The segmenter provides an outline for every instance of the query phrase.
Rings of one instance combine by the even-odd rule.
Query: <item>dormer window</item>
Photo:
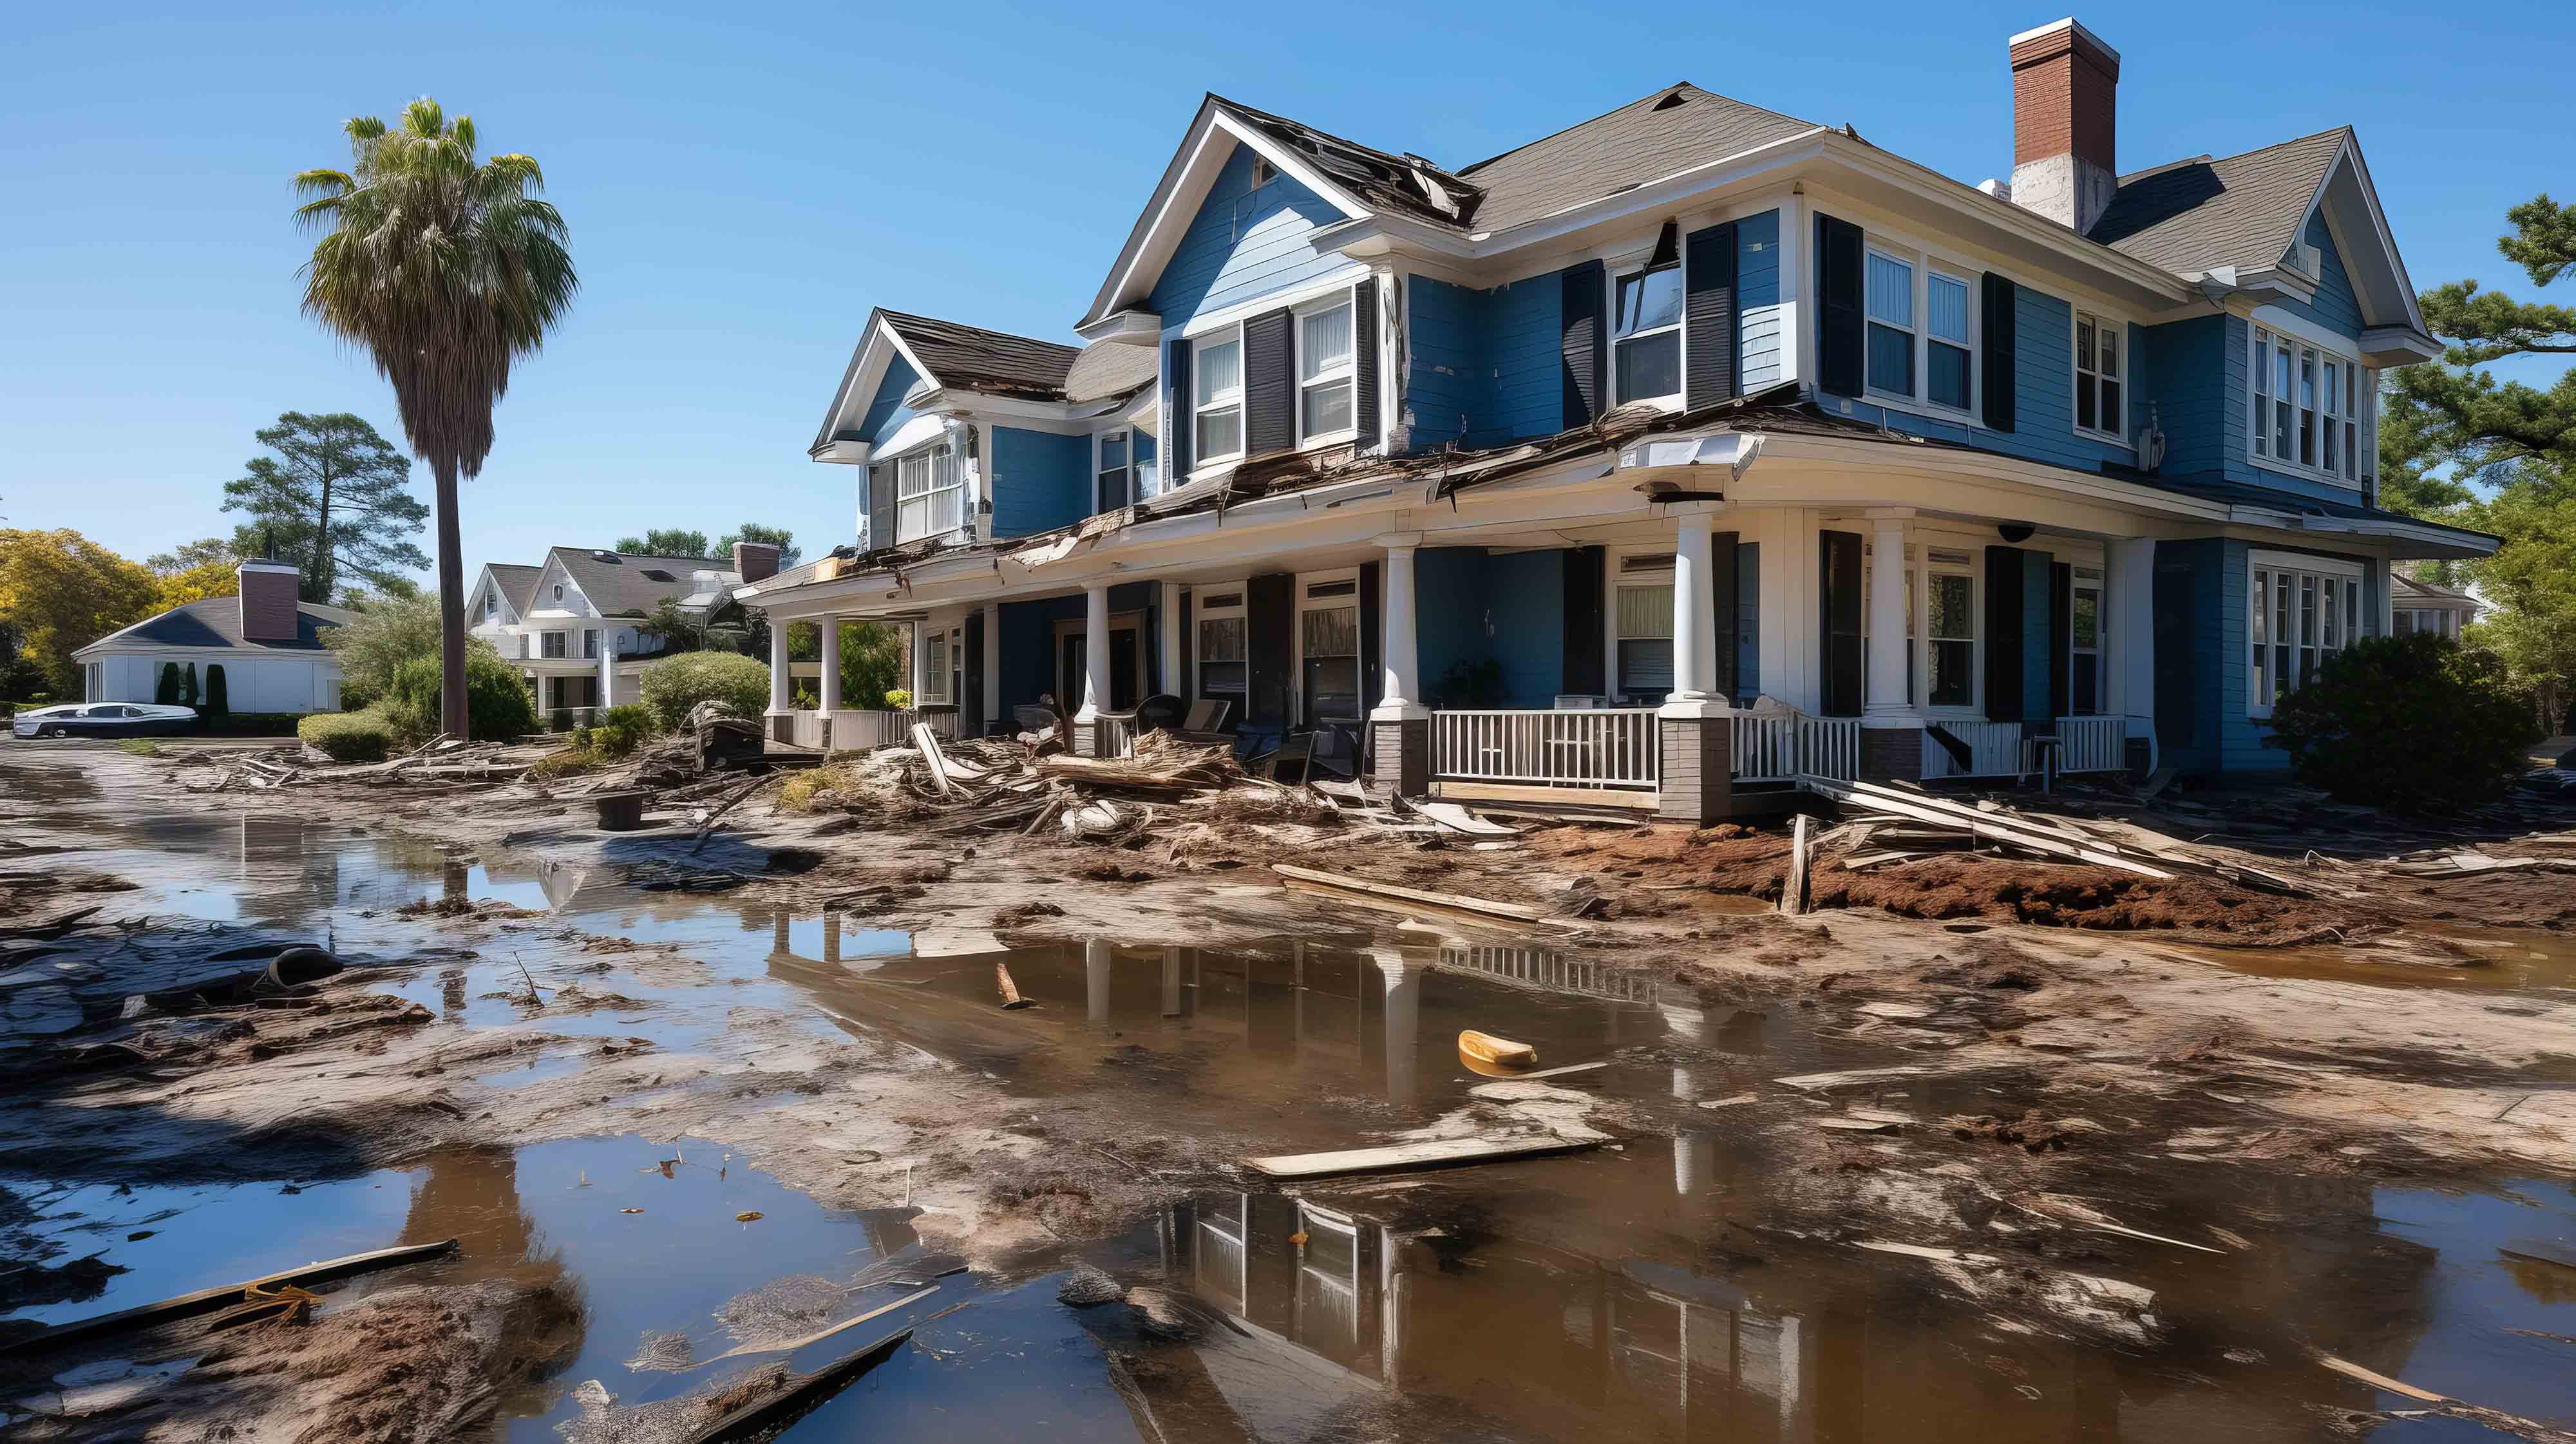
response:
[[[1354,430],[1353,302],[1346,290],[1327,303],[1298,313],[1296,335],[1301,445],[1351,434]]]
[[[2122,360],[2124,327],[2079,309],[2075,314],[2075,429],[2125,444]]]
[[[954,447],[944,443],[926,447],[898,459],[896,483],[896,541],[900,543],[940,535],[956,529],[962,522],[963,482]]]
[[[1195,455],[1200,466],[1236,459],[1244,452],[1241,333],[1239,326],[1195,342],[1193,349]]]
[[[1681,351],[1684,300],[1682,271],[1677,265],[1634,270],[1614,278],[1613,347],[1614,404],[1679,397],[1682,390]]]
[[[552,589],[553,599],[559,601],[563,600],[565,593],[565,587],[561,584],[555,584]]]

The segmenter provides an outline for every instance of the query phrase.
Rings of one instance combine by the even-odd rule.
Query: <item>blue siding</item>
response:
[[[1854,400],[1846,411],[1841,398],[1827,398],[1837,410],[1903,432],[2087,471],[2099,471],[2104,465],[2135,466],[2135,455],[2128,449],[2074,433],[2073,308],[2070,303],[2025,286],[2016,286],[2015,430],[2006,434],[1975,425]],[[2143,331],[2132,327],[2130,352],[2134,360]],[[2144,413],[2132,402],[2131,431]]]
[[[2022,703],[2024,720],[2045,721],[2051,717],[2053,661],[2052,595],[2053,554],[2023,548],[2022,647]]]
[[[2244,419],[2243,384],[2247,347],[2242,321],[2230,316],[2213,316],[2145,328],[2134,368],[2141,423],[2150,405],[2167,438],[2167,455],[2159,473],[2167,478],[2217,480],[2224,472],[2230,446],[2242,455]],[[2234,356],[2232,372],[2226,361]]]
[[[1779,382],[1783,374],[1781,348],[1784,343],[1779,282],[1779,215],[1774,210],[1737,221],[1737,250],[1739,365],[1740,390],[1747,394]]]
[[[902,405],[902,399],[922,378],[899,354],[891,358],[886,372],[857,429],[859,436],[873,445],[881,441],[912,418],[914,413]]]
[[[1479,338],[1487,385],[1473,440],[1479,445],[1494,445],[1553,434],[1563,429],[1563,368],[1561,326],[1562,281],[1553,273],[1508,284],[1484,293]]]
[[[1491,660],[1500,666],[1504,707],[1545,708],[1562,687],[1564,553],[1552,550],[1491,555],[1479,548],[1434,548],[1418,554],[1417,587],[1420,604],[1417,631],[1418,660],[1425,689],[1437,695],[1453,670]],[[1463,698],[1443,698],[1452,705],[1466,705]]]
[[[1077,522],[1089,514],[1091,438],[1086,435],[1059,435],[998,426],[991,428],[993,516],[994,537],[1022,536]]]
[[[1150,292],[1148,306],[1169,327],[1179,327],[1198,314],[1223,308],[1324,276],[1345,263],[1339,252],[1320,249],[1310,240],[1314,229],[1343,219],[1339,210],[1284,173],[1257,189],[1251,185],[1254,152],[1239,145],[1224,166]]]
[[[1467,438],[1483,408],[1479,401],[1486,389],[1481,349],[1483,294],[1438,280],[1416,277],[1407,286],[1407,335],[1411,356],[1404,397],[1404,411],[1413,449],[1424,450]]]
[[[2346,337],[2358,337],[2364,328],[2358,301],[2343,262],[2333,242],[2331,231],[2320,213],[2311,217],[2303,239],[2321,252],[2320,277],[2313,302],[2284,301],[2281,308]]]

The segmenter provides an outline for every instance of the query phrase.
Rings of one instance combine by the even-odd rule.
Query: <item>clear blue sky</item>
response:
[[[246,4],[39,6],[16,12],[0,62],[10,132],[0,171],[0,525],[73,528],[134,557],[230,528],[219,493],[281,410],[354,410],[401,440],[391,396],[369,367],[299,316],[291,174],[346,159],[339,122],[426,94],[477,119],[485,148],[535,154],[568,221],[585,288],[568,325],[515,379],[486,472],[464,492],[465,563],[530,559],[551,543],[598,545],[657,523],[720,531],[745,518],[790,526],[809,549],[850,539],[852,475],[803,455],[871,304],[1067,340],[1206,89],[1378,145],[1464,165],[1681,79],[1862,135],[1967,182],[2010,170],[2009,33],[2062,15],[2058,0],[2019,5],[1561,5],[1085,5],[1070,15],[986,3],[891,7],[495,5],[286,7]],[[2469,276],[2527,291],[2492,248],[2506,207],[2543,189],[2576,192],[2565,81],[2576,65],[2565,3],[2172,3],[2078,13],[2124,55],[2119,158],[2124,170],[2354,123],[2417,284]]]

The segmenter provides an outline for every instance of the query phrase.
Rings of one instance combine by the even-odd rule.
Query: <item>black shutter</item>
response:
[[[2016,302],[2014,285],[2008,278],[1992,273],[1982,274],[1983,416],[1987,428],[2004,432],[2015,430],[2016,328]]]
[[[2050,606],[2049,633],[2050,719],[2071,714],[2070,701],[2072,566],[2065,563],[2052,563],[2050,570]]]
[[[1359,445],[1364,451],[1382,444],[1378,339],[1377,283],[1374,277],[1359,281],[1354,289],[1354,351],[1355,417]]]
[[[1288,701],[1294,653],[1293,627],[1295,622],[1294,577],[1275,573],[1250,577],[1245,587],[1248,678],[1245,724],[1283,728],[1292,722]]]
[[[1562,649],[1563,653],[1562,692],[1574,695],[1607,695],[1603,612],[1605,583],[1605,551],[1599,546],[1569,548],[1563,552]]]
[[[1694,232],[1688,237],[1685,262],[1687,291],[1685,326],[1687,386],[1686,405],[1693,410],[1732,398],[1737,394],[1736,261],[1736,226],[1731,222]]]
[[[1296,445],[1293,314],[1285,308],[1248,319],[1243,325],[1243,346],[1246,456],[1256,456],[1292,449]]]
[[[1737,689],[1738,566],[1737,533],[1718,532],[1713,539],[1712,567],[1713,615],[1710,620],[1715,646],[1714,678],[1702,683],[1713,697],[1731,701]]]
[[[1986,576],[1985,712],[1990,720],[2019,722],[2023,718],[2024,676],[2024,552],[2010,545],[1986,547]]]
[[[894,545],[896,520],[894,468],[892,463],[874,463],[867,467],[867,500],[869,520],[868,546],[871,550]]]
[[[1162,414],[1162,441],[1168,470],[1163,489],[1169,490],[1185,483],[1192,468],[1192,446],[1194,438],[1190,346],[1187,341],[1175,340],[1167,345],[1167,367],[1170,383],[1170,399]]]
[[[1568,429],[1589,424],[1603,413],[1606,394],[1605,379],[1606,331],[1603,314],[1606,281],[1604,263],[1595,260],[1561,270],[1562,425]]]
[[[1817,216],[1819,388],[1826,393],[1855,397],[1862,395],[1865,382],[1864,248],[1860,227],[1821,213]]]
[[[1856,533],[1823,530],[1820,535],[1820,633],[1825,642],[1820,713],[1829,716],[1854,716],[1862,712],[1864,665],[1862,626],[1862,537]]]

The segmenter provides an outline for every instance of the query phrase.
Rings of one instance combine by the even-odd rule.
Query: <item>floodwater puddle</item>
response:
[[[626,886],[620,873],[385,839],[337,825],[180,818],[118,824],[112,848],[81,860],[145,884],[118,909],[321,931],[362,948],[419,939],[391,910],[419,898],[499,899],[544,915],[381,983],[457,1026],[527,1030],[529,1047],[478,1065],[476,1083],[515,1089],[581,1068],[579,1049],[538,1038],[644,1035],[666,1050],[709,1046],[741,1006],[802,1016],[812,1037],[889,1038],[977,1070],[1031,1101],[1079,1090],[1131,1100],[1139,1131],[1261,1136],[1282,1151],[1333,1146],[1440,1117],[1486,1080],[1461,1066],[1455,1036],[1468,1027],[1534,1044],[1542,1067],[1604,1065],[1560,1082],[1618,1102],[1633,1122],[1618,1145],[1571,1157],[1285,1191],[1205,1192],[1034,1270],[1086,1260],[1128,1287],[1125,1302],[1077,1310],[1057,1300],[1057,1270],[994,1280],[961,1273],[883,1327],[972,1299],[784,1437],[1292,1441],[1372,1437],[1799,1441],[2317,1437],[2339,1413],[2409,1405],[2309,1362],[2319,1348],[2423,1387],[2567,1427],[2576,1409],[2576,1270],[2503,1255],[2506,1239],[2576,1235],[2576,1195],[2563,1180],[2520,1180],[2457,1193],[2208,1163],[2138,1165],[2165,1203],[2125,1221],[2171,1236],[2242,1239],[2214,1254],[2069,1233],[2067,1263],[2154,1290],[2160,1343],[2129,1348],[2010,1329],[1938,1287],[1922,1261],[1855,1249],[1848,1233],[1795,1225],[1812,1166],[1723,1102],[1786,1074],[1905,1061],[1910,1055],[1817,1027],[1808,1009],[1527,947],[1357,931],[1246,951],[1085,943],[933,957],[855,917]],[[901,1281],[954,1266],[925,1255],[908,1210],[831,1210],[727,1156],[721,1140],[608,1137],[436,1152],[409,1165],[332,1179],[216,1185],[8,1182],[17,1228],[115,1268],[88,1297],[0,1309],[0,1326],[86,1316],[323,1257],[457,1236],[461,1257],[352,1284],[339,1300],[411,1282],[497,1280],[561,1289],[581,1310],[554,1368],[504,1400],[502,1434],[513,1440],[614,1437],[617,1415],[768,1361],[807,1370],[881,1331],[877,1324],[793,1351],[706,1362],[746,1342],[793,1340],[912,1290]],[[2485,986],[2532,992],[2568,987],[2568,955],[2550,940],[2503,936]],[[1871,1100],[1916,1119],[2002,1110],[1976,1077],[1913,1081]],[[514,957],[516,928],[569,929],[667,951]],[[572,986],[627,1000],[569,1012],[515,1001],[531,980],[549,998]],[[2372,1439],[2463,1438],[2456,1420],[2371,1422]],[[2280,952],[2209,950],[2249,972]],[[1004,1012],[998,967],[1031,1006]]]
[[[2371,946],[2300,945],[2273,947],[2233,947],[2159,942],[2156,948],[2252,976],[2294,980],[2345,982],[2400,989],[2438,988],[2480,992],[2558,994],[2576,993],[2576,937],[2530,929],[2507,929],[2438,922],[2417,929],[2425,935],[2458,948],[2463,956],[2456,965],[2410,960],[2399,954],[2380,961]]]

